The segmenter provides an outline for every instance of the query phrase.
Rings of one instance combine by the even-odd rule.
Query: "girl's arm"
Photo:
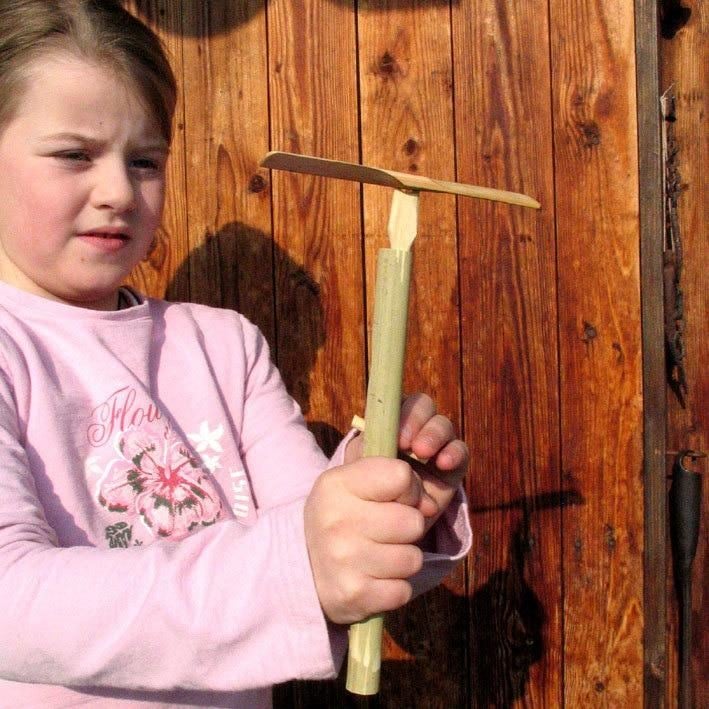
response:
[[[220,522],[176,543],[164,541],[129,549],[59,548],[39,502],[20,437],[10,386],[0,377],[0,597],[4,602],[0,620],[0,677],[21,682],[159,690],[179,687],[196,689],[233,690],[268,686],[294,677],[324,678],[336,671],[327,626],[319,606],[303,538],[303,500],[295,500],[262,513],[257,524],[248,529],[233,521]]]

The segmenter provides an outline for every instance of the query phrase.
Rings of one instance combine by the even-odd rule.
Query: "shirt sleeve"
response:
[[[269,509],[308,495],[317,477],[328,467],[329,463],[306,424],[299,405],[287,392],[279,372],[272,362],[266,340],[257,328],[247,321],[243,321],[246,374],[243,420],[241,430],[241,450],[259,510]],[[341,458],[342,452],[337,452],[333,459]]]
[[[160,690],[177,688],[231,691],[267,686],[293,678],[324,678],[334,675],[335,666],[326,623],[319,606],[305,549],[302,498],[263,511],[256,525],[247,529],[233,520],[219,522],[178,542],[161,541],[126,549],[101,549],[84,546],[61,548],[41,506],[21,438],[10,382],[0,375],[0,597],[4,602],[0,620],[0,677],[15,681],[75,686]]]

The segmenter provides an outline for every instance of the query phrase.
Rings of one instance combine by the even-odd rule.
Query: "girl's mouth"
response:
[[[86,232],[79,235],[85,237],[93,237],[105,239],[115,239],[128,240],[129,236],[125,233],[121,232]]]
[[[129,235],[123,232],[114,232],[96,231],[94,232],[85,232],[78,235],[81,241],[105,252],[114,252],[120,250],[130,239]]]

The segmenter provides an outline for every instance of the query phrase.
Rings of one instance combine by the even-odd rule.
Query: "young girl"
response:
[[[269,706],[271,684],[294,678],[334,677],[346,647],[346,624],[405,604],[411,596],[437,583],[468,550],[469,528],[459,487],[468,451],[426,396],[410,396],[402,407],[401,448],[433,459],[422,478],[404,461],[360,457],[360,439],[350,432],[329,463],[316,445],[270,361],[266,343],[257,329],[236,312],[146,298],[119,284],[147,252],[160,220],[176,84],[157,38],[140,22],[107,0],[0,0],[0,599],[0,707],[121,706]]]

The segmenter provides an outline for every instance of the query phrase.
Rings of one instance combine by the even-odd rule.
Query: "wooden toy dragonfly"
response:
[[[269,152],[260,164],[269,168],[378,185],[394,189],[388,225],[390,247],[379,250],[377,262],[371,356],[365,413],[364,442],[364,456],[397,457],[397,448],[412,258],[411,247],[417,234],[419,195],[422,191],[439,192],[495,201],[535,209],[541,207],[536,200],[522,194],[460,183],[437,180],[427,177],[357,164],[285,152]],[[383,618],[380,614],[351,626],[346,687],[350,692],[361,695],[373,695],[379,691]]]

